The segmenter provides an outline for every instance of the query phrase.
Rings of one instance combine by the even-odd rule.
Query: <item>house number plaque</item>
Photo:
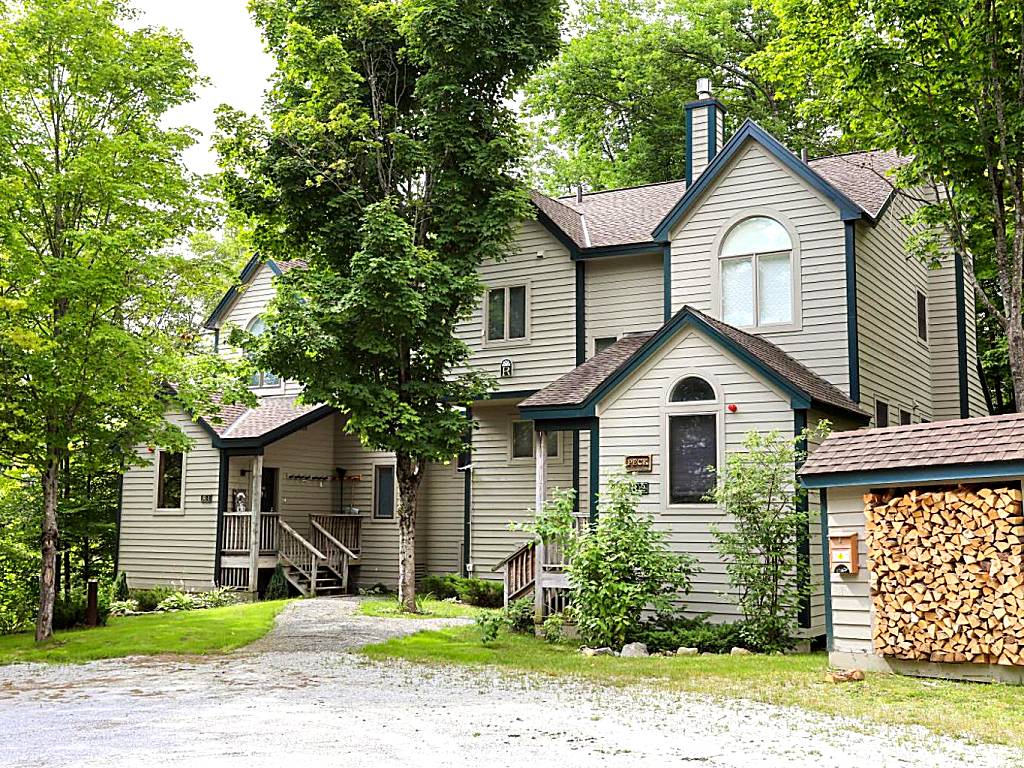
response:
[[[625,468],[627,472],[642,473],[648,473],[652,472],[652,455],[625,456]]]

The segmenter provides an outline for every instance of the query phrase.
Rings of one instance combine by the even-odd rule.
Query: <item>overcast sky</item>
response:
[[[162,26],[180,31],[193,47],[193,53],[201,74],[210,80],[210,84],[199,91],[197,100],[176,110],[168,116],[172,125],[187,125],[204,132],[203,140],[186,154],[185,159],[191,170],[201,173],[216,171],[216,159],[209,142],[214,126],[214,111],[222,102],[251,113],[259,110],[268,79],[274,68],[272,58],[264,52],[259,32],[246,10],[246,0],[133,0],[134,4],[143,13],[142,24]]]

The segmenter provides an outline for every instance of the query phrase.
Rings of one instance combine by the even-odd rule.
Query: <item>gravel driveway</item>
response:
[[[869,765],[873,768],[968,765],[977,768],[1024,766],[1022,753],[939,738],[919,729],[871,727],[789,709],[742,702],[715,703],[703,697],[633,689],[614,689],[563,680],[456,668],[418,668],[402,663],[373,663],[350,652],[361,644],[453,622],[367,618],[354,615],[354,601],[320,599],[293,603],[280,615],[276,628],[261,641],[233,655],[207,659],[139,658],[61,667],[34,665],[0,667],[0,764],[16,766],[289,766],[402,767],[544,765],[564,767],[684,765],[807,768]]]

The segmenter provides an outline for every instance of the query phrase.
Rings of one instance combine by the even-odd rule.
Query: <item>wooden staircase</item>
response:
[[[504,603],[506,607],[513,601],[532,592],[536,582],[536,547],[534,542],[528,542],[516,550],[497,565],[492,571],[504,570]]]
[[[285,577],[303,596],[320,596],[341,595],[348,592],[350,569],[359,556],[335,537],[318,520],[310,519],[310,541],[303,537],[284,521],[279,521],[278,559]]]

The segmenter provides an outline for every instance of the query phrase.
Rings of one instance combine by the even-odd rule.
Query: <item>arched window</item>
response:
[[[718,461],[718,413],[720,406],[716,392],[708,381],[698,376],[684,376],[671,390],[667,406],[668,502],[673,505],[707,503],[705,497],[715,484]]]
[[[281,378],[272,372],[266,371],[253,373],[249,383],[250,388],[257,388],[274,387],[279,386],[281,382]],[[247,327],[247,331],[255,336],[259,336],[266,332],[266,324],[262,316],[258,316],[251,321]]]
[[[714,390],[706,380],[695,376],[687,376],[674,386],[670,396],[670,402],[687,402],[714,401],[716,398]]]
[[[792,241],[788,232],[777,220],[762,216],[753,216],[740,221],[726,235],[720,250],[720,277],[722,312],[723,321],[736,326],[747,327],[789,323],[793,321],[793,300]]]

